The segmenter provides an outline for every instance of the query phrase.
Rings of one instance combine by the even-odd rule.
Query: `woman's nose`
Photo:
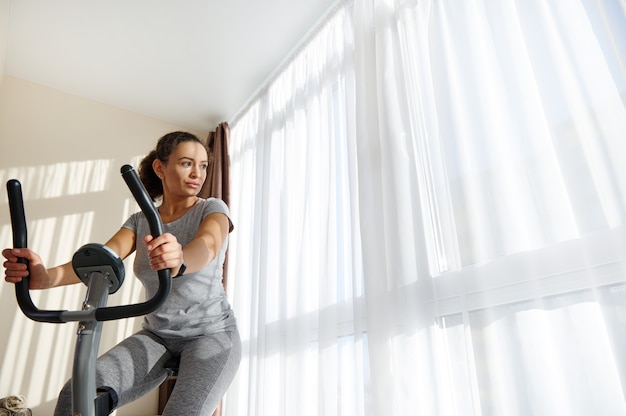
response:
[[[200,177],[203,171],[202,167],[198,164],[194,164],[193,166],[192,164],[191,173],[192,177]]]

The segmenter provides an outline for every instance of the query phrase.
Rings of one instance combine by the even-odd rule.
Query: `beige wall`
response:
[[[8,36],[8,28],[9,0],[0,0],[0,87],[4,76],[6,71],[7,40]]]
[[[6,75],[0,86],[0,248],[12,245],[5,182],[13,177],[22,181],[29,232],[29,246],[37,250],[49,266],[69,261],[74,251],[83,244],[90,242],[104,243],[118,228],[127,215],[136,210],[118,170],[125,163],[133,164],[151,149],[159,137],[167,132],[184,128],[87,100]],[[25,318],[17,308],[12,286],[1,281],[0,286],[0,397],[12,394],[23,394],[37,415],[51,415],[58,390],[70,375],[75,337],[75,324],[51,324],[35,323]],[[84,293],[83,285],[33,293],[33,298],[40,308],[79,309]],[[107,349],[135,330],[139,322],[126,320],[106,323],[100,350]],[[124,287],[110,298],[109,305],[132,302],[141,296],[141,289],[130,273]],[[118,411],[118,416],[156,414],[156,393]]]

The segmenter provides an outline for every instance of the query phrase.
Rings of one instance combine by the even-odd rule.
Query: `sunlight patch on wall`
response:
[[[76,195],[104,191],[108,186],[108,176],[114,159],[93,159],[95,160],[65,162],[42,166],[20,167],[13,167],[0,170],[0,182],[5,182],[11,179],[17,179],[24,185],[23,194],[24,200],[32,200],[58,198],[68,195]]]
[[[2,364],[2,372],[3,376],[0,385],[3,391],[13,392],[26,390],[23,386],[28,383],[28,376],[23,369],[30,367],[29,361],[33,342],[33,336],[36,323],[18,315],[15,320],[10,332],[7,334],[7,339],[13,341],[8,343]],[[8,381],[6,375],[11,375]]]
[[[111,170],[112,160],[108,160],[96,160],[76,162],[71,162],[68,167],[69,168],[68,185],[67,193],[70,195],[82,194],[90,192],[104,191],[107,187],[108,172]]]

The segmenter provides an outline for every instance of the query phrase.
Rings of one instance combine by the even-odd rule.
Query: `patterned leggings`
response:
[[[97,359],[96,369],[97,375],[97,386],[111,388],[117,395],[118,407],[131,402],[158,387],[169,376],[163,365],[172,357],[181,356],[177,381],[163,414],[173,416],[210,416],[227,390],[237,371],[241,358],[241,341],[237,331],[221,332],[200,337],[181,339],[162,339],[148,331],[142,330],[126,339]],[[54,416],[72,416],[71,385],[69,380],[60,393]]]

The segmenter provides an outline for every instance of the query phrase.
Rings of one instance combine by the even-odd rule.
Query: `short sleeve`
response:
[[[122,228],[126,228],[134,232],[135,233],[137,233],[139,222],[139,216],[143,214],[140,212],[138,212],[133,214],[122,224]]]
[[[233,232],[234,226],[230,218],[230,214],[229,209],[225,202],[218,198],[211,197],[207,199],[204,208],[202,218],[203,220],[207,216],[214,213],[222,213],[227,216],[229,223],[229,232]]]

